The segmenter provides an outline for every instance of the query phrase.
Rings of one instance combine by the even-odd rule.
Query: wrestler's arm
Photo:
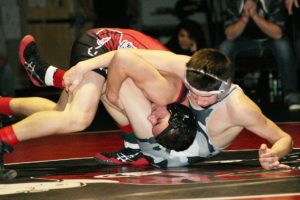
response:
[[[270,149],[264,144],[261,145],[259,152],[259,159],[261,164],[265,169],[284,168],[289,166],[280,164],[279,160],[290,152],[291,152],[293,143],[290,135],[281,129],[272,121],[265,116],[257,105],[245,95],[242,95],[240,99],[236,100],[239,101],[234,103],[234,111],[230,112],[234,121],[238,124],[242,126],[255,134],[265,139],[273,145]]]
[[[76,66],[72,67],[78,69],[78,72],[85,74],[87,72],[98,68],[105,67],[109,67],[109,65],[116,53],[121,53],[125,54],[129,53],[134,54],[142,58],[153,65],[159,70],[169,71],[170,72],[174,72],[174,68],[176,71],[178,67],[178,64],[182,64],[182,60],[186,62],[188,61],[190,57],[188,56],[175,54],[171,52],[168,51],[156,50],[134,49],[121,49],[121,50],[106,52],[108,53],[103,54],[87,60],[79,62]],[[183,63],[184,67],[186,63]]]
[[[97,68],[102,67],[108,66],[115,53],[115,51],[112,51],[105,53],[87,60],[82,61],[77,63],[77,64],[65,72],[63,79],[63,84],[67,92],[72,92],[80,83],[83,79],[84,76],[87,72]]]
[[[107,82],[107,89],[106,93],[108,98],[113,104],[118,105],[118,101],[119,91],[122,84],[124,80],[128,78],[132,79],[135,84],[142,90],[144,94],[150,101],[160,105],[165,105],[171,102],[176,97],[177,93],[176,87],[168,74],[168,78],[160,74],[160,73],[153,65],[131,51],[117,51],[109,66]],[[178,76],[176,82],[180,80]]]
[[[123,49],[118,51],[127,52],[131,52],[142,58],[160,70],[175,73],[180,77],[183,78],[186,63],[191,57],[183,55],[178,55],[171,52],[166,51],[154,50],[130,49]],[[65,73],[64,78],[64,84],[67,91],[71,91],[81,82],[82,78],[86,72],[102,67],[108,67],[116,52],[116,51],[112,51],[84,61],[79,62],[78,64],[74,66]]]

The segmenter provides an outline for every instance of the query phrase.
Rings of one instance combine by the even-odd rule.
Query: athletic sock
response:
[[[63,85],[62,82],[65,71],[64,71],[53,66],[49,66],[47,69],[45,76],[45,84],[49,86],[53,86],[58,88],[63,89]]]
[[[124,147],[126,148],[135,149],[140,149],[138,142],[133,132],[133,130],[130,124],[125,126],[120,126],[120,129],[123,134],[124,143]]]
[[[0,130],[0,141],[4,141],[5,142],[11,146],[13,146],[18,143],[19,143],[19,141],[16,136],[15,134],[12,126],[8,126],[6,127],[5,127],[1,129]]]
[[[58,69],[54,74],[54,80],[53,82],[55,87],[62,89],[63,89],[63,85],[62,81],[63,83],[63,78],[65,71],[60,69]]]
[[[10,101],[13,99],[10,97],[0,97],[0,114],[6,115],[9,116],[13,114],[10,108]]]

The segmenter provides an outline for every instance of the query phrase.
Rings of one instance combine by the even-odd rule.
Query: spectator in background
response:
[[[7,59],[7,51],[6,42],[3,31],[1,25],[0,26],[0,96],[14,96],[14,81],[11,69],[11,67],[8,62]]]
[[[230,0],[226,0],[226,18],[224,23],[226,40],[220,45],[220,50],[227,55],[234,61],[237,54],[246,51],[253,50],[258,52],[264,49],[270,49],[274,56],[277,62],[281,79],[284,98],[284,100],[290,110],[300,109],[300,96],[298,90],[297,63],[289,40],[285,32],[285,28],[286,12],[283,0],[238,0],[234,1]]]
[[[300,63],[300,19],[300,0],[285,0],[286,7],[289,15],[293,15],[292,18],[293,29],[294,45],[296,52],[297,57],[298,59],[298,63]]]
[[[191,55],[196,51],[200,49],[206,47],[206,44],[203,32],[202,31],[201,26],[195,21],[186,19],[181,22],[177,27],[175,31],[173,36],[171,38],[165,45],[168,48],[173,52],[177,54]]]

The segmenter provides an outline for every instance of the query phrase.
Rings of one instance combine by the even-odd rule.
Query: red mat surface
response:
[[[61,136],[54,136],[27,141],[16,145],[13,153],[5,156],[5,163],[19,162],[43,160],[71,158],[78,157],[87,157],[94,156],[94,153],[108,151],[115,151],[123,146],[122,135],[119,131],[94,132],[85,132]],[[265,143],[266,141],[246,130],[244,130],[237,138],[233,144],[227,148],[228,150],[249,149],[258,149],[261,143]],[[300,148],[300,122],[294,123],[282,123],[278,124],[282,129],[291,134],[293,138],[295,148]]]

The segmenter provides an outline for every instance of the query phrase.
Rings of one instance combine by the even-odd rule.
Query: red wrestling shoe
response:
[[[38,53],[37,46],[34,38],[30,35],[26,35],[22,40],[20,44],[19,51],[19,58],[21,63],[25,69],[28,76],[33,84],[39,87],[44,87],[46,86],[45,81],[45,75],[47,70],[49,66],[49,64],[42,59]]]
[[[97,153],[95,156],[96,160],[101,163],[103,164],[114,165],[125,165],[144,166],[149,165],[149,162],[144,156],[140,150],[141,149],[136,149],[124,148],[120,150],[119,151],[110,153],[110,152]]]

